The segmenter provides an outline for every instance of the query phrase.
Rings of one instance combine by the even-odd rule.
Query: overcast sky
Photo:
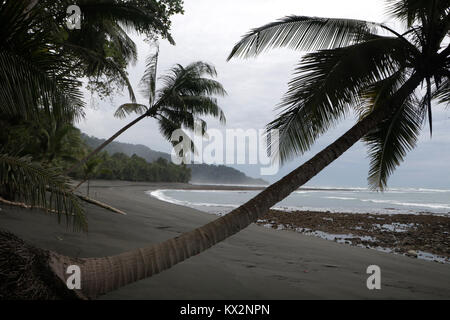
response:
[[[384,13],[383,0],[317,0],[313,1],[293,0],[185,0],[185,14],[172,17],[172,33],[177,45],[173,46],[161,40],[158,72],[159,76],[176,63],[187,64],[193,61],[202,60],[214,64],[218,72],[218,79],[228,92],[228,96],[219,100],[227,118],[226,128],[261,129],[277,115],[274,109],[285,91],[293,70],[303,53],[282,49],[273,50],[253,59],[235,59],[226,63],[226,58],[235,43],[250,29],[292,14],[299,15],[350,18],[390,23]],[[406,160],[390,179],[389,185],[393,187],[430,187],[450,188],[450,110],[440,106],[434,106],[433,136],[430,140],[428,125],[424,129],[418,147],[409,154]],[[358,143],[311,181],[308,185],[323,186],[367,186],[368,161],[365,145]],[[124,94],[112,97],[112,101],[88,97],[89,105],[86,118],[77,125],[84,133],[106,139],[132,119],[120,120],[113,117],[114,110],[122,103],[128,102],[128,97],[125,91]],[[154,120],[145,119],[117,139],[117,141],[146,145],[152,149],[170,153],[171,145],[163,139]],[[319,139],[311,151],[283,166],[277,175],[262,177],[268,181],[273,182],[289,172],[334,140],[354,123],[355,117],[349,116],[335,128]],[[150,52],[149,45],[137,37],[134,37],[138,46],[138,64],[129,68],[130,79],[137,93],[139,80],[144,72],[145,59]],[[252,177],[259,177],[259,166],[235,166]],[[225,128],[215,121],[209,121],[209,128]]]

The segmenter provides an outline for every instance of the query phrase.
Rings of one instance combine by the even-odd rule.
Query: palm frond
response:
[[[277,109],[284,109],[276,119],[268,124],[266,128],[268,133],[272,130],[279,130],[278,140],[272,139],[273,150],[278,150],[272,154],[283,162],[295,155],[305,153],[319,136],[327,130],[346,114],[351,107],[356,108],[361,104],[360,91],[371,84],[386,78],[400,69],[404,68],[405,58],[408,54],[407,48],[403,42],[397,38],[377,37],[372,40],[346,47],[319,51],[306,55],[295,71],[295,77],[290,81],[288,91]]]
[[[127,117],[127,115],[134,113],[142,115],[149,109],[144,105],[135,103],[128,103],[122,105],[118,107],[114,114],[115,117],[123,119]]]
[[[362,36],[372,33],[376,26],[374,23],[358,20],[346,19],[337,19],[316,17],[296,16],[292,15],[252,30],[248,33],[235,45],[227,59],[229,60],[234,57],[250,57],[255,56],[271,48],[288,47],[297,50],[304,50],[306,51],[324,49],[330,49],[349,45],[359,41]]]
[[[201,126],[201,135],[206,135],[207,126],[206,121],[200,118],[193,113],[189,111],[172,109],[168,108],[163,108],[158,111],[157,119],[170,120],[172,127],[176,127],[177,129],[184,128],[193,131],[197,129],[196,125],[197,126]]]
[[[197,75],[206,75],[212,77],[217,77],[217,73],[216,69],[213,65],[203,61],[197,61],[192,63],[191,63],[185,67],[185,69],[188,74]]]
[[[130,62],[134,65],[137,60],[137,48],[135,43],[121,27],[117,24],[112,23],[108,21],[104,24],[108,26],[108,33],[114,45],[118,50],[121,56],[126,62]]]
[[[71,121],[74,117],[78,118],[84,115],[83,111],[85,104],[82,99],[82,95],[78,87],[80,81],[69,79],[59,79],[44,69],[45,66],[37,64],[33,61],[30,61],[10,52],[4,51],[0,51],[0,110],[5,114],[12,116],[21,116],[27,119],[32,119],[38,116],[39,110],[43,107],[48,113],[59,112],[60,118]]]
[[[420,131],[423,125],[426,111],[420,109],[416,96],[412,93],[409,97],[404,100],[402,104],[391,117],[381,122],[367,135],[363,138],[369,149],[370,166],[368,179],[369,185],[372,189],[383,190],[386,188],[388,179],[395,169],[404,159],[408,151],[412,150],[416,145]],[[399,71],[390,77],[376,83],[365,89],[363,95],[366,99],[365,104],[360,111],[361,118],[366,116],[376,109],[390,107],[390,99],[409,77],[407,72]]]
[[[394,116],[378,126],[369,134],[364,139],[369,147],[370,166],[368,179],[369,185],[372,189],[384,190],[386,188],[388,179],[395,169],[404,159],[408,151],[412,150],[416,145],[423,122],[423,114],[419,113],[414,102],[410,100],[405,102],[402,108],[396,112]]]
[[[57,169],[43,167],[38,163],[31,161],[30,157],[17,157],[6,154],[0,154],[0,184],[3,192],[12,193],[17,200],[23,201],[27,204],[33,206],[41,207],[46,210],[56,211],[60,222],[61,216],[65,214],[67,225],[72,224],[75,229],[87,230],[87,224],[83,209],[77,197],[72,191],[67,179],[61,175]]]
[[[178,93],[182,93],[189,94],[193,93],[198,95],[205,94],[226,95],[226,92],[222,85],[218,82],[204,76],[216,77],[217,73],[215,67],[208,63],[200,61],[198,61],[188,65],[185,67],[179,64],[177,64],[170,69],[168,73],[161,76],[160,79],[163,85],[161,91],[174,91]]]
[[[181,142],[182,141],[172,141],[172,136],[175,131],[179,132],[181,134],[182,138],[185,142],[186,143],[190,145],[190,150],[196,154],[197,150],[194,144],[194,143],[188,134],[181,128],[179,124],[173,121],[169,117],[161,116],[158,119],[159,128],[162,135],[170,142],[175,146],[177,144]],[[185,156],[187,155],[183,154],[179,156]]]
[[[213,96],[223,96],[228,93],[219,82],[213,79],[204,77],[206,74],[212,77],[217,75],[215,68],[211,65],[200,61],[192,63],[185,67],[179,65],[175,65],[168,74],[163,75],[160,79],[162,80],[162,86],[158,91],[158,97],[155,106],[161,113],[165,110],[180,112],[188,112],[192,114],[192,118],[196,118],[200,116],[212,116],[218,118],[222,123],[226,122],[225,114],[218,105],[218,100]]]
[[[204,95],[208,95],[225,96],[227,93],[223,87],[219,82],[215,80],[202,77],[197,75],[192,75],[190,74],[183,77],[184,82],[183,82],[182,86],[177,87],[177,92],[184,95],[194,95],[199,96]]]
[[[225,114],[218,104],[218,100],[216,98],[208,96],[203,96],[187,95],[182,97],[183,107],[190,112],[197,116],[211,116],[219,119],[222,124],[226,124],[226,118]],[[168,107],[171,108],[170,104]]]
[[[112,59],[106,58],[97,52],[87,47],[84,47],[66,40],[63,44],[64,48],[67,52],[71,52],[78,56],[83,56],[83,63],[88,64],[91,70],[87,70],[88,75],[98,75],[107,70],[119,76],[125,83],[128,90],[129,96],[132,102],[136,102],[136,98],[132,86],[130,82],[127,74],[125,70],[120,66]]]
[[[95,20],[102,20],[106,19],[112,21],[121,25],[128,30],[134,30],[140,33],[144,33],[148,35],[156,32],[160,34],[172,44],[175,44],[175,42],[167,29],[157,14],[161,11],[150,1],[146,1],[145,6],[148,8],[145,8],[141,5],[137,5],[131,1],[127,2],[114,0],[102,0],[101,2],[97,1],[85,1],[79,4],[82,12],[86,19]]]
[[[141,93],[148,99],[150,108],[152,106],[155,100],[156,90],[157,64],[158,62],[159,47],[157,47],[155,53],[147,58],[146,63],[146,67],[144,75],[141,80],[140,84],[142,88]]]
[[[82,117],[84,105],[79,89],[81,82],[72,77],[66,76],[68,65],[63,57],[57,53],[57,48],[49,40],[49,35],[52,31],[40,26],[40,21],[37,17],[37,9],[27,9],[29,3],[25,1],[7,1],[0,3],[0,109],[6,115],[19,116],[29,119],[35,118],[39,113],[41,109],[45,109],[48,114],[58,112],[63,116],[62,120],[71,121],[74,117]]]
[[[422,26],[428,23],[428,21],[421,21],[425,17],[429,18],[433,14],[443,17],[447,16],[450,12],[450,1],[446,0],[386,0],[387,8],[386,12],[391,16],[400,20],[406,23],[408,27],[412,27],[414,23],[421,22]]]
[[[448,79],[448,77],[437,89],[433,91],[432,95],[432,99],[435,99],[440,103],[446,104],[448,107],[450,104],[450,83]]]

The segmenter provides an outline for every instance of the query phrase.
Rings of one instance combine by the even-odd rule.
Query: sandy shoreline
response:
[[[107,299],[325,299],[381,298],[392,299],[450,299],[450,265],[415,259],[337,243],[289,231],[279,231],[252,225],[243,231],[199,255],[191,258],[163,273],[120,289],[103,297]],[[74,233],[63,224],[58,225],[55,217],[39,212],[0,205],[0,228],[8,230],[37,246],[73,256],[90,257],[110,255],[165,240],[190,230],[216,218],[215,216],[192,209],[160,201],[147,195],[144,191],[168,188],[179,188],[199,189],[205,187],[185,184],[153,184],[113,181],[98,181],[91,184],[91,195],[95,198],[110,204],[128,213],[123,216],[89,205],[86,210],[89,224],[89,234]],[[366,268],[373,263],[381,267],[381,290],[368,290],[366,286]],[[223,190],[234,190],[227,186]]]

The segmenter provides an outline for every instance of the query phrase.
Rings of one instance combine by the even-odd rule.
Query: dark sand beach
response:
[[[243,231],[197,256],[193,257],[158,275],[122,288],[101,298],[105,299],[412,299],[450,299],[450,264],[444,264],[342,244],[290,231],[265,228],[254,224]],[[91,184],[91,196],[126,212],[125,217],[91,205],[86,206],[89,228],[89,233],[75,233],[63,223],[59,225],[55,216],[35,210],[22,209],[0,204],[0,228],[11,231],[32,244],[64,254],[79,257],[91,257],[111,255],[171,238],[217,218],[216,216],[188,208],[160,201],[147,195],[144,191],[165,188],[200,188],[181,184],[152,184],[112,181],[96,181]],[[378,265],[381,269],[381,290],[368,290],[366,286],[366,270],[369,265]]]

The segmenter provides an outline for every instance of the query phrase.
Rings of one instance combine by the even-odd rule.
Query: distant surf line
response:
[[[388,212],[392,213],[392,209],[398,211],[395,213],[412,214],[428,213],[435,214],[442,214],[447,215],[447,213],[415,211],[411,207],[438,210],[450,210],[450,204],[442,203],[425,203],[412,202],[395,199],[387,199],[385,200],[337,196],[325,196],[311,198],[318,202],[321,199],[333,199],[340,201],[354,202],[356,207],[350,208],[341,207],[338,203],[335,208],[327,207],[317,207],[308,205],[304,206],[290,205],[284,205],[271,208],[286,211],[299,211],[342,212],[347,211],[353,213],[379,213],[384,214]],[[255,190],[201,190],[179,189],[157,189],[159,190],[147,191],[149,195],[159,200],[174,204],[190,207],[210,213],[218,214],[217,210],[213,212],[207,209],[202,210],[202,208],[207,207],[222,208],[220,215],[224,214],[226,210],[239,207],[242,203],[221,203],[206,201],[182,200],[166,194],[168,192],[199,193],[215,193],[230,194],[234,193],[241,194],[250,194],[256,192]],[[361,207],[362,202],[370,202],[380,204],[388,204],[398,206],[401,208],[381,208]],[[312,191],[298,190],[293,193],[307,196],[309,192],[315,194],[319,191]],[[237,202],[241,200],[245,202],[247,199],[236,199]]]

